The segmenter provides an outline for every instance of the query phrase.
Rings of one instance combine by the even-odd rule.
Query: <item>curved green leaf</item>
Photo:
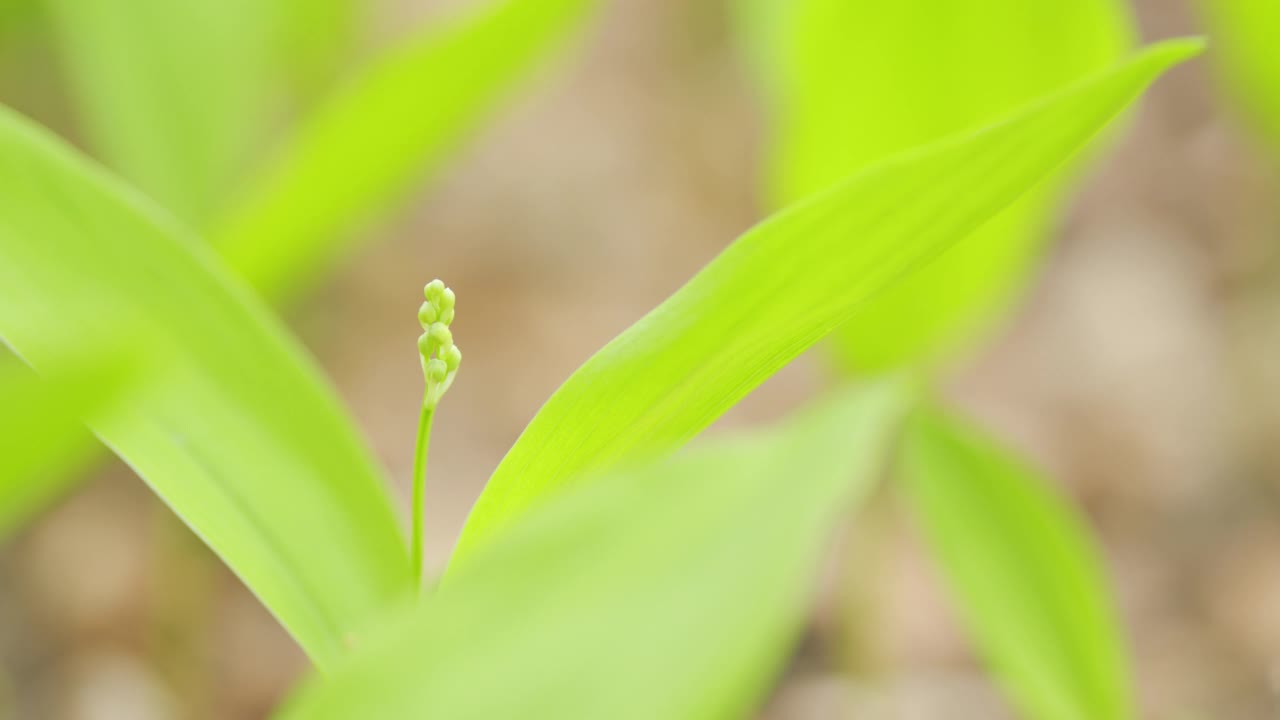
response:
[[[1030,717],[1046,720],[1119,720],[1135,717],[1126,654],[1113,610],[1109,603],[1105,577],[1084,523],[1032,468],[974,429],[935,413],[923,412],[911,422],[905,444],[905,477],[908,493],[975,639],[997,674]]]
[[[773,198],[780,204],[794,202],[886,157],[991,122],[1025,104],[1118,61],[1131,47],[1129,22],[1119,0],[943,0],[924,3],[875,0],[749,0],[772,15],[763,51],[766,80],[774,109],[774,144],[770,170]],[[953,351],[993,319],[1025,282],[1059,193],[1057,181],[1027,195],[978,228],[958,248],[881,295],[835,335],[841,361],[854,370],[875,372],[922,360],[935,360]],[[848,242],[862,241],[851,233]]]
[[[249,188],[242,203],[215,238],[229,264],[268,295],[286,295],[342,258],[350,242],[350,232],[405,191],[406,187],[441,160],[512,85],[561,42],[594,5],[596,0],[503,0],[446,27],[429,30],[379,59],[306,121],[297,136],[289,140],[272,165]]]
[[[692,437],[764,380],[855,314],[876,294],[935,257],[1020,196],[1073,153],[1166,68],[1200,51],[1197,41],[1175,41],[1153,47],[1125,63],[1071,87],[990,128],[882,163],[771,219],[742,236],[679,291],[598,352],[554,393],[503,460],[474,508],[459,542],[463,554],[532,504],[587,471],[598,470],[639,455],[672,449]]]
[[[88,139],[104,161],[188,223],[200,225],[212,219],[248,161],[252,142],[261,128],[272,92],[281,88],[273,69],[272,22],[277,2],[255,0],[45,0],[62,45],[62,53]]]
[[[314,279],[341,255],[344,226],[369,213],[413,178],[421,166],[436,163],[530,65],[551,49],[586,12],[594,0],[513,0],[444,30],[433,29],[388,55],[321,109],[257,191],[262,194],[233,221],[223,248],[232,264],[265,294],[279,296]],[[261,108],[249,94],[262,95],[258,82],[269,78],[278,86],[284,78],[249,65],[268,63],[293,72],[306,85],[315,85],[331,73],[334,55],[344,47],[359,8],[349,0],[284,0],[254,4],[251,12],[238,1],[211,4],[198,0],[137,4],[92,0],[84,4],[53,0],[90,126],[106,157],[181,215],[203,217],[207,205],[221,205],[226,189],[211,181],[222,161],[242,154],[243,129]],[[183,39],[193,25],[206,33],[192,43]],[[217,103],[216,108],[187,111],[202,102]]]
[[[409,561],[380,472],[311,361],[249,290],[229,279],[204,247],[141,198],[91,166],[51,136],[6,110],[0,112],[0,336],[39,372],[47,373],[63,347],[81,347],[116,356],[144,377],[123,408],[94,419],[89,427],[139,474],[213,548],[278,617],[318,664],[329,665],[364,623],[411,587]]]
[[[1272,0],[1199,0],[1198,4],[1213,43],[1214,55],[1226,86],[1236,101],[1240,104],[1263,139],[1270,143],[1273,151],[1280,155],[1280,54],[1276,49],[1276,38],[1280,36],[1280,4]]]
[[[802,622],[818,559],[834,523],[869,486],[906,399],[896,384],[835,393],[820,409],[777,430],[712,442],[658,462],[603,477],[528,514],[424,603],[407,627],[397,622],[387,636],[327,678],[314,680],[288,706],[284,718],[515,718],[567,720],[684,720],[746,716],[768,687]]]
[[[4,350],[0,350],[0,436],[4,449],[0,454],[0,538],[4,538],[37,510],[46,506],[75,479],[74,472],[95,455],[96,442],[79,419],[83,414],[99,410],[119,389],[120,379],[110,369],[77,363],[59,373],[65,380],[58,383],[49,383]]]

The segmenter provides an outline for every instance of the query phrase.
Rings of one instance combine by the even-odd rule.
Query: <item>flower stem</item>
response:
[[[412,502],[411,564],[416,592],[420,595],[423,591],[424,557],[424,509],[425,475],[432,420],[435,408],[452,383],[461,362],[461,351],[454,342],[450,326],[455,316],[456,295],[437,278],[423,287],[425,301],[418,309],[418,319],[423,331],[417,342],[424,379],[424,392],[414,460]]]
[[[412,499],[412,517],[411,560],[415,591],[421,594],[423,586],[423,567],[425,474],[434,409],[424,402],[419,421],[414,460]]]

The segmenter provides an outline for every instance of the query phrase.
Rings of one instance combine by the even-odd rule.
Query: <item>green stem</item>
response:
[[[424,402],[420,417],[414,457],[412,511],[411,561],[415,588],[420,594],[423,586],[424,499],[425,489],[425,473],[433,414],[433,409]]]

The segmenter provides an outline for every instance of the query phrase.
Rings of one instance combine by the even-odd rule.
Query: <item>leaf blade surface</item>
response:
[[[146,481],[256,593],[319,665],[328,665],[343,653],[349,636],[410,587],[408,557],[382,474],[311,360],[255,295],[224,271],[206,248],[141,196],[90,165],[55,138],[7,110],[0,110],[0,305],[0,335],[38,372],[52,368],[66,347],[81,347],[118,358],[145,380],[130,388],[129,402],[91,423],[91,430]]]
[[[779,668],[803,619],[817,563],[836,519],[863,496],[875,478],[888,440],[906,404],[902,386],[885,384],[837,392],[819,408],[781,428],[693,447],[670,458],[612,473],[561,497],[521,519],[519,526],[429,596],[408,624],[398,625],[349,665],[306,686],[281,716],[285,718],[408,717],[669,720],[747,716]]]
[[[1050,97],[1001,124],[885,162],[773,217],[742,236],[677,292],[594,355],[552,395],[501,462],[472,511],[456,551],[463,555],[529,506],[588,472],[601,470],[632,457],[667,451],[685,442],[781,367],[852,317],[875,295],[931,260],[1017,198],[1065,160],[1166,68],[1200,51],[1195,40],[1160,44],[1115,67]]]
[[[750,0],[756,7],[747,17],[771,16],[765,32],[755,32],[773,116],[773,147],[768,176],[771,198],[779,205],[797,200],[883,158],[991,122],[1033,100],[1117,62],[1131,49],[1133,32],[1123,4],[1114,0],[994,0],[978,3],[956,0],[925,3],[889,3],[872,0]],[[1026,282],[1038,256],[1068,172],[1057,177],[989,219],[952,251],[885,292],[834,335],[836,355],[849,370],[875,373],[914,363],[942,361],[970,344],[1006,308]]]
[[[1127,654],[1109,596],[1101,561],[1083,521],[1035,469],[982,433],[934,411],[923,411],[910,423],[905,446],[905,477],[907,493],[977,644],[1013,698],[1033,717],[1042,720],[1118,720],[1134,717]]]
[[[516,83],[571,34],[594,6],[596,0],[502,0],[476,13],[419,33],[375,61],[303,121],[295,137],[289,138],[273,161],[261,172],[215,235],[215,242],[228,263],[268,296],[289,296],[320,272],[332,268],[350,247],[352,231],[405,192],[414,180],[434,169]]]

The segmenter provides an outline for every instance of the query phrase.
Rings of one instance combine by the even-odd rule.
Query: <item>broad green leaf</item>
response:
[[[88,139],[100,158],[185,221],[200,225],[211,219],[244,166],[274,88],[271,43],[274,0],[47,0]]]
[[[502,0],[445,27],[430,29],[380,58],[313,114],[251,187],[216,240],[230,264],[267,295],[287,295],[343,257],[356,228],[403,193],[412,182],[441,161],[512,86],[563,40],[594,5],[596,0]]]
[[[820,408],[780,429],[709,443],[661,461],[614,473],[562,496],[526,516],[427,599],[407,627],[401,624],[328,678],[313,680],[287,708],[283,718],[519,718],[557,720],[686,720],[748,716],[778,670],[803,619],[816,564],[837,518],[869,488],[904,403],[900,385],[882,385],[838,392]]]
[[[45,507],[75,479],[75,472],[95,455],[96,443],[79,418],[85,413],[98,411],[119,389],[120,377],[107,368],[81,365],[62,370],[64,381],[59,383],[45,381],[28,367],[0,349],[0,443],[3,447],[0,457],[0,540],[5,538],[35,512]]]
[[[1276,40],[1280,35],[1280,4],[1274,0],[1199,0],[1197,4],[1208,28],[1216,60],[1227,89],[1247,113],[1249,119],[1263,139],[1270,143],[1273,151],[1280,154],[1280,54],[1276,48]]]
[[[263,4],[277,13],[272,26],[275,33],[271,44],[277,54],[278,63],[289,69],[293,85],[302,90],[302,96],[313,96],[338,78],[341,63],[348,58],[365,25],[367,5],[356,0],[272,0]]]
[[[498,467],[473,510],[459,543],[463,554],[535,502],[586,471],[599,470],[636,456],[669,450],[688,440],[777,370],[857,313],[872,297],[962,239],[1061,164],[1166,68],[1200,51],[1197,41],[1175,41],[1158,45],[1111,69],[1074,85],[985,130],[895,158],[859,174],[769,220],[742,236],[675,294],[593,356],[546,403]]]
[[[44,131],[6,110],[0,112],[0,336],[42,375],[48,373],[61,348],[82,347],[117,356],[143,378],[120,410],[93,419],[89,427],[126,462],[217,552],[274,613],[320,666],[330,665],[362,625],[410,587],[410,567],[383,478],[313,363],[248,289],[228,278],[207,248],[138,195],[95,168]]]
[[[10,0],[0,5],[0,41],[9,39],[4,36],[16,28],[23,28],[29,25],[36,14],[37,0]]]
[[[770,12],[769,34],[756,31],[768,95],[773,104],[773,149],[769,171],[773,199],[780,204],[794,202],[884,158],[958,132],[984,126],[1023,105],[1120,60],[1131,46],[1129,23],[1121,0],[935,0],[931,2],[885,2],[881,0],[749,0],[756,8],[749,18]],[[974,339],[975,333],[989,324],[1026,282],[1062,186],[1054,181],[1029,194],[975,230],[962,245],[880,296],[834,336],[842,363],[853,370],[875,372],[914,362],[941,360]],[[862,242],[854,233],[846,241]]]
[[[1000,678],[1031,719],[1044,720],[1119,720],[1135,717],[1125,651],[1097,552],[1091,543],[1084,522],[1033,468],[976,430],[934,412],[922,412],[910,422],[905,447],[904,477],[910,498],[978,645]]]

